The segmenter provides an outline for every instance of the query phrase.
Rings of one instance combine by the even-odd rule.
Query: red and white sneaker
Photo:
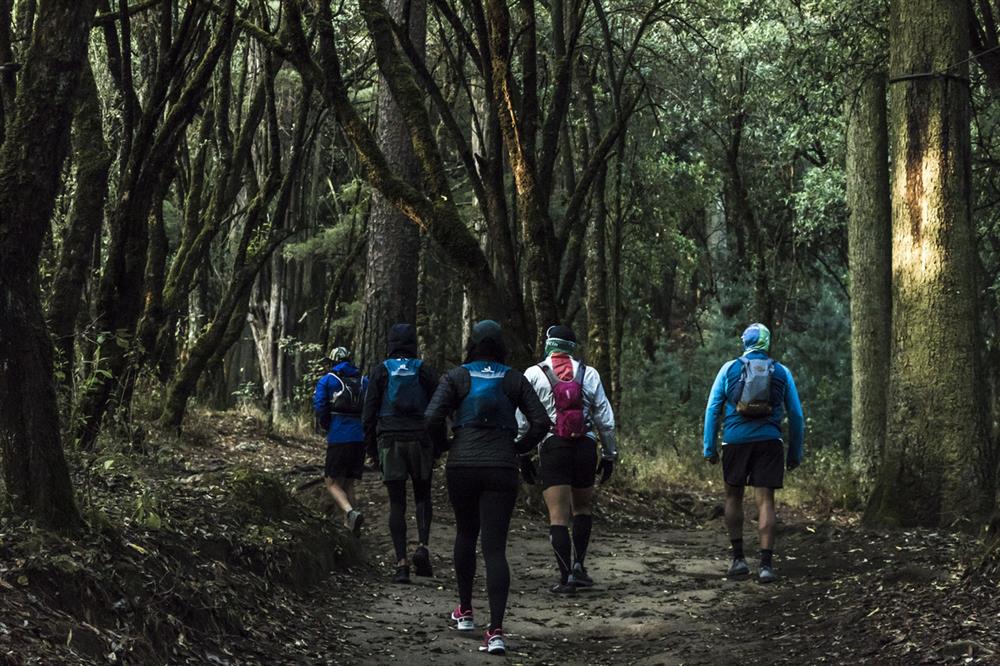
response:
[[[479,648],[479,651],[483,651],[493,655],[505,655],[506,648],[503,636],[503,630],[499,627],[495,629],[486,631],[483,643]]]
[[[462,631],[472,631],[475,627],[473,617],[473,611],[470,609],[463,609],[460,605],[451,612],[451,620],[456,623],[457,630]]]

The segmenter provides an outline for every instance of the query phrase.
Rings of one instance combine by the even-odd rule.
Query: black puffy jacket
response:
[[[366,448],[370,455],[374,455],[378,438],[397,436],[424,439],[427,435],[423,418],[415,416],[379,415],[388,385],[388,372],[384,364],[380,363],[371,371],[362,416],[365,438]],[[397,324],[390,329],[388,340],[388,351],[386,359],[418,357],[416,330],[411,324]],[[437,386],[438,373],[426,363],[422,363],[419,372],[419,382],[426,392],[429,401]],[[436,439],[444,436],[443,427],[440,434]]]
[[[446,467],[485,467],[518,468],[517,455],[532,450],[549,430],[551,424],[546,411],[533,387],[520,371],[509,369],[503,378],[503,390],[515,410],[519,409],[527,417],[529,429],[523,437],[515,442],[516,433],[509,430],[497,428],[484,428],[471,425],[455,429]],[[426,411],[426,421],[429,432],[437,433],[460,406],[469,391],[470,379],[468,371],[460,366],[450,370],[442,377]]]

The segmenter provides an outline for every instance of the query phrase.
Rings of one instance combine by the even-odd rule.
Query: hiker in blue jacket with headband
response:
[[[721,417],[723,426],[722,451],[723,473],[726,487],[725,522],[732,545],[732,562],[728,571],[728,576],[742,576],[751,573],[743,552],[743,496],[746,485],[755,487],[759,517],[760,561],[758,579],[765,583],[774,581],[773,551],[775,524],[774,490],[782,487],[785,468],[792,471],[801,463],[803,455],[804,423],[802,408],[791,372],[769,356],[771,337],[767,326],[755,322],[741,334],[745,353],[721,367],[711,390],[705,415],[703,454],[708,463],[717,464],[720,457],[716,442]],[[787,414],[789,425],[789,443],[786,454],[782,437],[782,422]]]

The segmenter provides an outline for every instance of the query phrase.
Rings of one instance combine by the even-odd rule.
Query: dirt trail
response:
[[[509,663],[556,664],[687,664],[727,662],[717,645],[719,616],[771,593],[753,581],[728,581],[723,575],[726,540],[713,523],[703,528],[650,518],[639,524],[622,525],[613,509],[599,511],[587,566],[598,585],[572,596],[556,596],[547,591],[554,581],[555,569],[544,519],[520,504],[512,524],[508,554],[513,581],[506,621]],[[340,630],[347,632],[345,650],[335,661],[346,663],[387,663],[403,659],[422,664],[487,663],[498,659],[477,652],[483,631],[464,633],[450,629],[447,615],[457,602],[450,554],[454,531],[451,512],[440,491],[435,494],[435,523],[432,538],[435,578],[415,578],[411,586],[395,585],[388,580],[392,557],[385,522],[383,491],[375,479],[364,483],[369,522],[362,540],[370,558],[380,562],[379,569],[355,584],[345,605],[335,613]],[[480,558],[474,601],[479,626],[488,620],[483,566]]]

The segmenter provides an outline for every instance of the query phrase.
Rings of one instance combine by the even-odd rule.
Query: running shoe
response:
[[[743,558],[734,558],[727,572],[727,576],[732,577],[749,575],[750,569],[745,559]]]
[[[572,572],[569,576],[568,582],[577,587],[585,588],[592,587],[594,583],[592,579],[588,574],[586,570],[580,562],[574,564]]]
[[[576,592],[576,586],[569,581],[569,578],[566,582],[562,582],[558,583],[551,588],[550,589],[551,592],[557,594],[572,594]]]
[[[364,517],[362,513],[354,509],[352,509],[347,515],[347,527],[355,536],[359,536],[361,528],[364,523]]]
[[[433,572],[429,552],[425,546],[419,546],[413,554],[411,560],[415,568],[415,572],[417,576],[426,577],[433,577]]]
[[[411,583],[409,565],[398,565],[396,571],[393,577],[393,582],[399,584],[407,584]]]
[[[457,630],[462,631],[469,631],[474,630],[475,627],[473,617],[473,611],[470,609],[463,609],[460,605],[451,612],[451,620],[455,622]]]
[[[478,649],[492,655],[505,655],[506,649],[503,636],[503,632],[501,628],[497,628],[493,630],[486,630],[483,643]]]
[[[764,566],[762,565],[759,570],[758,579],[760,583],[767,583],[774,582],[778,577],[771,566]]]

